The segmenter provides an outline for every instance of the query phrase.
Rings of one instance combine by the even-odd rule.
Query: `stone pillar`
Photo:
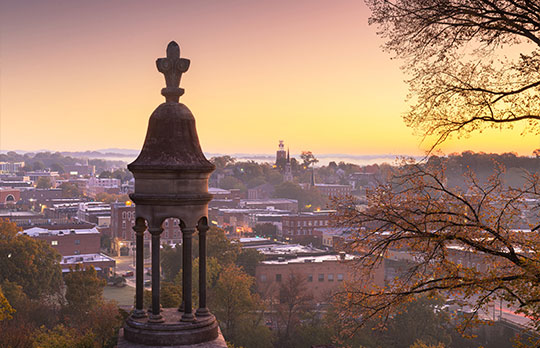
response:
[[[152,302],[151,313],[149,321],[155,323],[160,323],[164,321],[160,313],[161,308],[160,307],[160,235],[163,230],[161,227],[153,227],[148,229],[152,236],[152,242],[151,246],[152,252]]]
[[[133,229],[136,233],[136,300],[135,309],[131,315],[135,318],[142,318],[147,316],[143,308],[144,282],[143,280],[144,276],[144,233],[146,229],[146,226],[138,224],[133,227]]]
[[[199,224],[198,228],[199,236],[199,307],[196,312],[197,317],[207,316],[210,315],[206,302],[206,264],[207,260],[206,253],[206,234],[209,229],[208,225],[204,224]]]
[[[183,271],[182,286],[184,309],[181,321],[190,322],[194,320],[194,316],[192,312],[192,236],[195,231],[195,228],[182,228],[183,242]]]

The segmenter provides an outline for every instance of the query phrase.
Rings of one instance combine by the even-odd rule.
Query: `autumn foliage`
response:
[[[499,167],[486,182],[479,182],[471,171],[463,179],[469,184],[466,190],[446,185],[444,165],[420,164],[405,161],[396,171],[390,181],[368,193],[368,206],[359,210],[352,201],[342,200],[337,203],[339,223],[356,231],[355,239],[349,247],[362,255],[358,262],[359,272],[367,281],[379,264],[386,258],[401,259],[400,271],[394,279],[388,279],[386,287],[365,289],[363,281],[347,284],[346,291],[341,292],[339,297],[343,321],[352,330],[373,318],[387,319],[399,305],[412,301],[417,295],[439,293],[448,298],[455,298],[471,305],[474,311],[466,318],[465,325],[476,319],[475,313],[493,300],[501,300],[529,316],[538,328],[540,321],[540,312],[537,304],[540,300],[540,234],[538,225],[534,222],[523,228],[524,212],[536,208],[530,204],[539,195],[539,177],[535,174],[527,174],[527,184],[518,188],[506,186],[502,180],[505,168]]]

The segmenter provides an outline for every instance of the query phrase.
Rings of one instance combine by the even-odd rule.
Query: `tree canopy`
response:
[[[43,241],[36,240],[24,235],[18,233],[18,228],[15,224],[0,218],[0,279],[14,282],[22,286],[26,295],[33,299],[38,299],[47,296],[55,295],[59,294],[62,283],[60,260],[60,255],[51,247]]]
[[[539,181],[537,175],[532,175],[527,185],[520,188],[508,187],[501,183],[503,168],[499,168],[484,185],[479,184],[472,172],[465,179],[469,184],[467,190],[447,187],[444,172],[440,167],[405,163],[388,184],[377,187],[368,197],[368,208],[361,210],[351,208],[355,204],[344,201],[340,202],[338,218],[341,223],[357,230],[356,238],[350,245],[351,249],[362,254],[357,265],[363,275],[367,277],[373,273],[384,257],[405,255],[399,272],[394,279],[389,279],[385,287],[372,289],[365,288],[363,282],[351,283],[343,294],[344,310],[350,313],[362,313],[362,319],[367,319],[379,316],[388,317],[396,307],[419,295],[440,292],[446,297],[461,299],[472,305],[475,313],[497,298],[515,306],[515,310],[527,314],[538,326],[540,315],[537,304],[540,300],[540,249],[538,221],[527,226],[528,233],[515,228],[521,221],[529,198],[538,196]],[[471,314],[470,322],[476,318]]]
[[[519,121],[525,121],[526,131],[538,133],[538,123],[540,119],[539,91],[540,85],[540,5],[537,1],[519,0],[365,0],[373,13],[369,23],[378,26],[378,32],[386,41],[384,48],[403,61],[403,67],[409,75],[411,109],[404,118],[407,125],[415,128],[425,137],[433,137],[432,148],[438,146],[452,134],[467,135],[472,131],[481,130],[487,127],[511,127]],[[512,57],[508,51],[502,52],[509,46],[514,46],[519,54]]]

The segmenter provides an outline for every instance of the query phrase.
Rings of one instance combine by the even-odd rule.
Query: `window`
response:
[[[57,240],[53,240],[52,242],[51,240],[51,245],[55,246],[58,245],[58,241]]]
[[[343,274],[337,274],[337,281],[343,281]]]
[[[122,212],[122,219],[126,219],[126,212],[124,212],[126,211]]]
[[[75,255],[79,255],[80,253],[80,251],[79,250],[75,250],[74,253]]]
[[[265,274],[261,274],[260,277],[260,281],[262,282],[266,282],[267,278]]]
[[[318,280],[319,282],[323,282],[324,280],[324,274],[319,274],[318,276]]]
[[[313,275],[311,274],[309,274],[307,280],[309,282],[313,282]]]
[[[75,245],[80,245],[80,240],[75,240]]]
[[[122,222],[122,229],[125,229],[126,227],[126,222],[124,219]]]
[[[333,282],[334,280],[334,275],[332,274],[328,274],[328,280],[329,282]]]
[[[275,276],[276,282],[281,282],[282,278],[282,275],[280,274],[276,274],[276,278]]]

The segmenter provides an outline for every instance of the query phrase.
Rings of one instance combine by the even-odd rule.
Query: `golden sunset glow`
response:
[[[381,50],[382,39],[376,36],[376,28],[367,24],[369,13],[362,1],[152,1],[40,1],[34,0],[0,4],[0,150],[90,150],[115,147],[141,149],[150,113],[164,100],[160,93],[165,81],[154,65],[155,59],[164,56],[167,43],[172,40],[179,42],[182,56],[191,59],[191,68],[182,78],[181,86],[187,91],[181,99],[194,113],[203,151],[215,153],[272,153],[279,139],[283,139],[294,153],[310,149],[314,154],[333,153],[360,154],[422,154],[429,146],[404,125],[401,116],[407,109],[405,77],[399,68],[400,63]],[[527,155],[540,146],[537,135],[520,136],[520,129],[474,133],[470,138],[450,141],[441,149],[447,153],[468,150],[491,152],[513,151]]]

